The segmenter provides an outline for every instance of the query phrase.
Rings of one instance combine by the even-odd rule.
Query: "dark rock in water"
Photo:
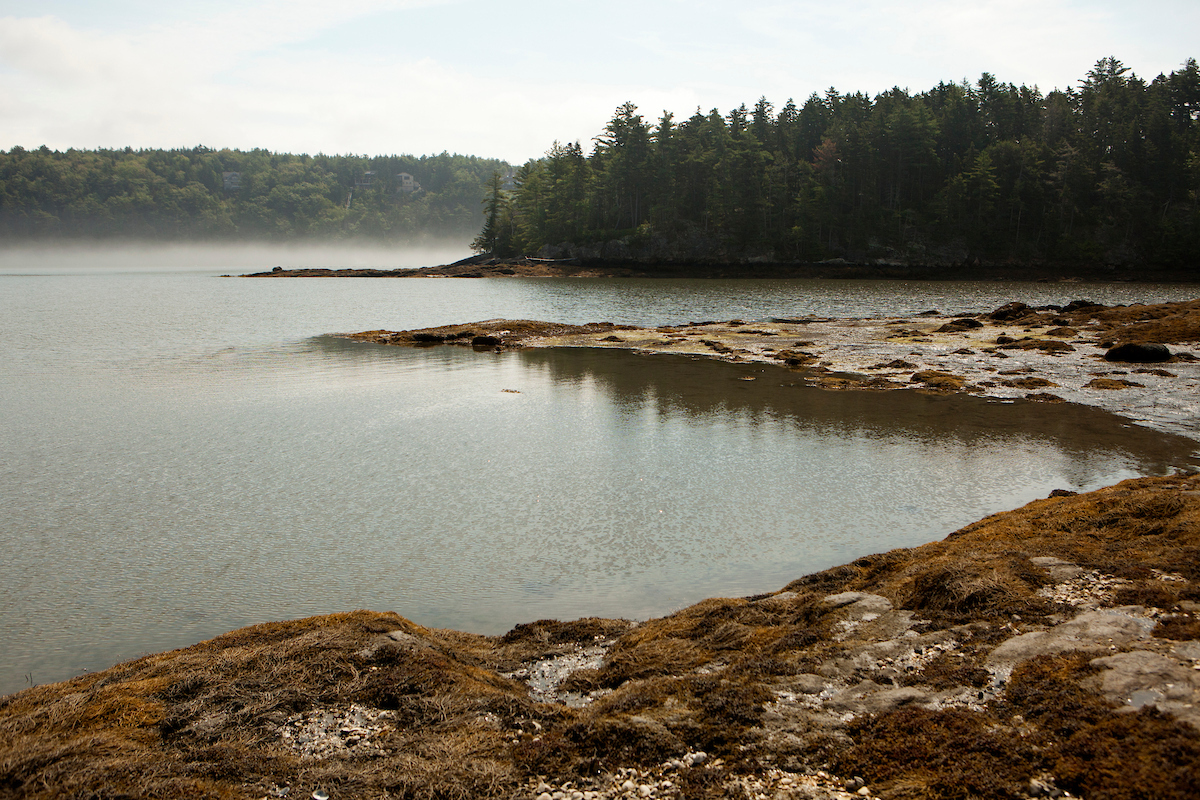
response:
[[[984,325],[977,320],[970,318],[960,318],[947,323],[935,332],[952,332],[980,328]]]
[[[1020,302],[1012,302],[1002,306],[989,314],[988,317],[993,320],[1002,321],[1007,321],[1017,319],[1028,314],[1030,308],[1027,304]]]
[[[1068,343],[1056,340],[1040,339],[1035,339],[1031,337],[1024,337],[1023,339],[1000,345],[1003,350],[1040,350],[1047,353],[1057,353],[1072,352],[1076,349]]]
[[[886,363],[882,363],[868,367],[868,369],[896,369],[905,370],[916,369],[918,365],[903,359],[895,359]]]
[[[1106,361],[1115,362],[1138,363],[1157,363],[1169,361],[1172,355],[1170,351],[1165,345],[1154,343],[1127,343],[1118,345],[1107,351],[1104,357]]]
[[[272,270],[272,272],[282,272],[283,270],[282,266],[275,266]]]
[[[1144,388],[1144,384],[1139,383],[1123,379],[1116,379],[1101,377],[1097,377],[1088,382],[1084,388],[1107,390],[1123,390],[1129,388]]]
[[[445,336],[437,334],[422,332],[412,333],[412,337],[415,342],[422,343],[440,343],[445,341]]]
[[[477,335],[472,340],[472,346],[485,348],[498,346],[501,344],[501,340],[497,337],[488,335]]]

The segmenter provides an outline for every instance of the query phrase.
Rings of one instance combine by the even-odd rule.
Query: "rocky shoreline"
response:
[[[532,621],[496,638],[427,628],[395,615],[364,611],[252,626],[200,644],[0,698],[0,793],[7,797],[500,798],[595,800],[614,798],[918,798],[985,797],[1192,798],[1200,787],[1200,475],[1135,479],[1083,495],[1066,492],[979,521],[928,545],[867,556],[755,597],[710,599],[662,618],[639,623],[601,619]]]
[[[956,315],[933,310],[914,317],[851,319],[814,318],[708,321],[653,328],[598,323],[580,326],[523,320],[493,320],[409,331],[376,330],[345,335],[349,338],[380,344],[407,346],[461,345],[483,350],[536,347],[581,347],[626,349],[644,353],[668,353],[777,365],[814,385],[833,390],[912,390],[941,393],[958,392],[1009,400],[1021,398],[1041,402],[1074,402],[1116,413],[1142,425],[1200,440],[1200,301],[1109,307],[1080,300],[1061,306],[1032,307],[1013,302],[986,314]]]

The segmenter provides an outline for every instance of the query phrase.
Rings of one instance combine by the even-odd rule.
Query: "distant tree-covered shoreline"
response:
[[[9,240],[36,240],[60,237],[175,239],[345,239],[410,240],[416,238],[451,238],[466,242],[479,230],[483,214],[479,200],[492,174],[509,169],[505,161],[445,153],[429,156],[294,155],[258,149],[247,151],[224,149],[79,150],[53,151],[44,146],[35,150],[14,149],[0,153],[0,235]]]
[[[976,83],[943,83],[919,95],[897,88],[874,97],[830,91],[777,109],[765,98],[724,115],[715,109],[680,122],[665,112],[656,125],[646,121],[631,102],[621,105],[587,154],[579,143],[555,144],[543,157],[520,166],[510,192],[493,180],[484,199],[488,214],[473,247],[502,257],[521,254],[620,261],[815,261],[834,258],[907,263],[1033,262],[1190,265],[1200,252],[1200,72],[1194,59],[1147,84],[1113,58],[1101,59],[1077,87],[1044,95],[1035,87],[1007,85],[986,72]]]

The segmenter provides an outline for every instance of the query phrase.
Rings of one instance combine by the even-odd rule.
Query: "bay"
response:
[[[542,617],[659,615],[709,596],[770,592],[801,575],[873,552],[938,539],[965,523],[1063,488],[1084,490],[1190,463],[1195,442],[1135,427],[1091,409],[898,394],[831,393],[799,386],[790,372],[753,365],[607,351],[551,350],[494,354],[447,347],[412,350],[352,342],[327,334],[380,328],[399,329],[494,318],[661,325],[713,319],[985,311],[1007,302],[1151,302],[1194,297],[1193,287],[1104,284],[979,284],[823,281],[235,279],[219,274],[290,265],[420,266],[430,255],[355,251],[128,249],[0,252],[0,694],[104,667],[127,657],[185,645],[252,622],[363,608],[396,611],[422,624],[493,633]]]

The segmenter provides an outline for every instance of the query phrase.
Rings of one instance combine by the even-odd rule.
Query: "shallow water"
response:
[[[495,354],[445,347],[409,351],[323,336],[336,331],[407,328],[499,317],[662,324],[711,319],[985,310],[1014,299],[1037,304],[1084,297],[1105,303],[1188,298],[1192,287],[1107,285],[858,283],[830,281],[757,281],[218,279],[237,260],[210,255],[166,268],[109,255],[94,264],[80,255],[53,266],[0,258],[0,441],[4,456],[0,468],[0,693],[108,666],[121,659],[191,643],[248,623],[359,608],[396,611],[423,624],[495,633],[540,617],[656,616],[708,596],[774,591],[795,577],[872,552],[937,539],[965,523],[1063,488],[1088,489],[1187,463],[1196,444],[1085,409],[899,394],[830,393],[795,386],[792,374],[766,367],[608,351],[547,350]]]

